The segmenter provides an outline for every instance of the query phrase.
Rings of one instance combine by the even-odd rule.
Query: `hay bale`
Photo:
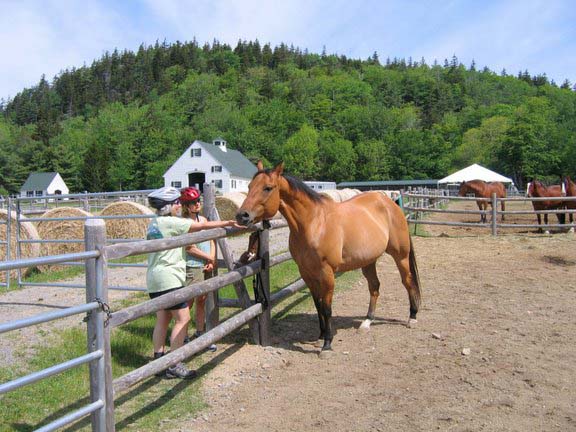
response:
[[[118,219],[105,219],[107,238],[114,239],[145,239],[148,226],[151,218],[131,218],[128,216],[139,215],[153,215],[154,213],[151,209],[143,205],[129,201],[118,201],[110,204],[103,209],[100,214],[102,216],[127,216],[126,218]]]
[[[216,196],[216,202],[215,204],[219,214],[221,220],[232,220],[236,218],[236,213],[246,198],[246,194],[241,192],[230,192],[224,194],[220,196]]]
[[[331,189],[333,190],[323,190],[320,194],[329,198],[336,202],[341,202],[342,198],[340,194],[340,191],[335,189]]]
[[[5,209],[0,209],[0,220],[7,222],[9,217],[11,225],[10,241],[10,257],[7,256],[7,244],[0,242],[0,261],[3,261],[17,258],[17,245],[16,240],[17,228],[17,214],[11,210],[10,217]],[[35,226],[30,222],[26,222],[27,217],[20,216],[20,232],[19,236],[21,240],[39,240],[40,238]],[[21,246],[21,252],[20,257],[24,259],[38,257],[40,253],[40,243],[23,243]],[[7,224],[2,223],[0,226],[0,240],[7,243]],[[5,282],[6,278],[6,272],[0,272],[0,281]],[[10,275],[11,279],[17,277],[17,270],[11,270]],[[27,268],[21,270],[24,275],[28,273],[33,268]]]
[[[46,240],[83,240],[85,219],[83,220],[41,221],[37,223],[37,230],[41,239]],[[40,250],[41,256],[57,255],[84,251],[84,242],[76,243],[42,243]],[[92,216],[92,214],[79,208],[67,207],[60,207],[49,210],[40,217],[43,218],[87,217]],[[40,271],[55,270],[59,270],[65,268],[65,266],[59,265],[54,265],[50,266],[39,266]]]

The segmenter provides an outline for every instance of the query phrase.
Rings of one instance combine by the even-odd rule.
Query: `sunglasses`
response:
[[[195,199],[197,200],[187,201],[186,200],[185,204],[194,205],[198,204],[199,202],[200,204],[200,199]]]

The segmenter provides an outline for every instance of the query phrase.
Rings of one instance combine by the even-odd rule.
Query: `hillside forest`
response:
[[[50,81],[42,76],[38,84],[0,103],[0,195],[16,193],[31,171],[59,171],[72,192],[151,189],[163,184],[162,174],[195,139],[210,142],[218,136],[252,160],[263,159],[268,165],[284,160],[288,172],[305,180],[356,181],[400,179],[437,179],[475,162],[512,178],[521,189],[532,176],[557,183],[561,175],[576,175],[576,93],[570,82],[553,83],[544,75],[532,76],[526,71],[510,74],[460,63],[456,57],[428,64],[425,59],[379,59],[376,53],[365,61],[336,55],[310,53],[284,44],[274,47],[240,40],[235,48],[217,41],[203,46],[193,42],[141,46],[136,52],[116,50],[83,67],[64,70]]]

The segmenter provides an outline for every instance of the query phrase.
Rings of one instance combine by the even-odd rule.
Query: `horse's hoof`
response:
[[[413,328],[417,326],[417,319],[411,318],[410,318],[407,323],[407,328]]]
[[[547,230],[543,233],[546,235],[550,235],[550,231]]]
[[[365,319],[367,320],[364,320],[358,329],[358,332],[362,333],[366,333],[370,331],[370,326],[372,321],[369,319]]]
[[[318,355],[320,359],[325,360],[333,356],[333,352],[330,348],[329,350],[324,350],[320,351],[319,355]]]
[[[571,227],[568,232],[569,233],[575,233],[575,231],[574,227]]]
[[[318,348],[322,348],[324,344],[324,340],[322,339],[318,339],[315,343],[314,341],[314,346]]]

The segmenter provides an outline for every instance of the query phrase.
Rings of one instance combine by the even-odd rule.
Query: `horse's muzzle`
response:
[[[251,224],[251,219],[252,219],[250,215],[247,211],[243,211],[239,210],[236,214],[236,222],[240,225],[247,226],[250,222]]]

